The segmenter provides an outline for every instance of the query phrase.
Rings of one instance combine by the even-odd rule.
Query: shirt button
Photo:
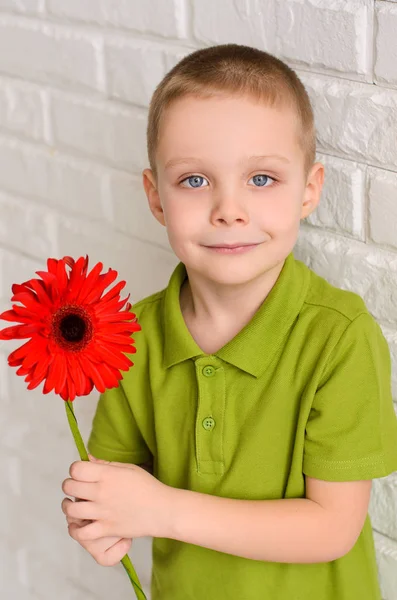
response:
[[[202,424],[204,428],[205,429],[209,431],[213,429],[215,425],[215,421],[212,417],[208,417],[203,420]]]
[[[215,375],[215,369],[213,366],[209,365],[206,365],[202,370],[203,375],[207,377],[211,377],[211,376]]]

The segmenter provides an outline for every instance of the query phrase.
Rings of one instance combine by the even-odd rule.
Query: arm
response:
[[[321,481],[306,477],[307,483],[306,495],[311,494],[312,498],[303,498],[257,501],[223,498],[182,489],[171,488],[171,522],[166,537],[250,559],[275,562],[304,563],[329,562],[346,554],[354,544],[363,526],[367,512],[372,481],[336,482]]]

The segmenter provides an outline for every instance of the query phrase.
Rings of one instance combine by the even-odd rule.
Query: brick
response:
[[[54,408],[49,408],[48,395],[42,395],[36,401],[34,422],[30,423],[29,416],[33,413],[29,409],[33,396],[32,391],[26,391],[20,397],[20,407],[12,407],[8,410],[7,419],[10,424],[9,431],[5,431],[5,426],[1,424],[1,430],[4,435],[1,441],[1,448],[2,454],[11,454],[18,459],[19,471],[14,476],[16,480],[15,486],[19,485],[21,496],[14,495],[14,503],[21,502],[21,507],[28,502],[35,514],[55,525],[61,523],[62,515],[60,504],[64,495],[61,487],[62,481],[67,477],[71,463],[80,459],[65,413],[64,402],[61,398],[52,393],[50,399]],[[56,415],[56,421],[61,420],[63,426],[54,426],[51,420],[52,415]],[[76,406],[76,414],[79,420],[78,408]],[[27,414],[22,414],[25,405]]]
[[[54,93],[51,97],[51,110],[53,121],[53,131],[55,143],[59,146],[78,152],[108,164],[131,172],[139,171],[147,166],[146,145],[146,115],[141,111],[111,106],[105,103],[84,101],[79,98],[70,98]]]
[[[379,576],[382,598],[389,600],[394,600],[397,587],[397,541],[389,539],[374,531],[374,538],[377,560]]]
[[[7,407],[10,403],[8,381],[8,371],[9,367],[7,361],[7,357],[9,353],[6,349],[6,340],[0,340],[0,401],[3,411],[7,409]],[[6,310],[10,308],[5,302],[0,302],[0,314]],[[0,330],[3,329],[12,324],[2,320],[0,320]],[[0,264],[1,267],[1,261]]]
[[[0,212],[1,216],[0,225],[0,242],[17,251],[23,246],[24,251],[34,256],[40,256],[45,260],[54,253],[53,234],[53,216],[44,208],[6,194],[0,191]]]
[[[373,480],[369,510],[373,528],[379,532],[389,537],[397,540],[397,522],[396,518],[397,512],[397,473],[393,473],[386,477],[380,478]]]
[[[17,407],[10,406],[7,417],[7,423],[0,424],[0,429],[2,436],[2,447],[15,454],[20,458],[22,466],[31,459],[32,448],[34,448],[34,459],[40,463],[32,472],[32,477],[40,473],[44,481],[59,475],[61,471],[67,473],[69,467],[72,462],[80,459],[65,413],[64,401],[53,393],[46,395],[42,393],[43,383],[34,390],[27,390],[24,378],[15,374],[15,368],[9,367],[11,377],[10,384],[11,392],[18,387],[26,388],[19,395],[20,401]],[[25,467],[21,474],[23,495],[28,494]],[[50,416],[53,412],[60,421],[60,425],[51,423]],[[51,518],[51,509],[47,506],[43,513],[43,518]],[[33,416],[32,403],[35,397],[35,413]],[[51,493],[51,489],[46,489],[46,495]],[[52,448],[56,448],[56,453],[48,450]],[[49,408],[50,401],[53,405],[54,409]],[[20,380],[19,385],[15,385],[16,380]],[[38,496],[38,502],[42,500],[42,496]],[[34,503],[34,498],[29,500]]]
[[[82,556],[79,562],[81,571],[76,580],[87,589],[96,594],[95,599],[103,598],[104,600],[110,597],[115,597],[123,598],[133,594],[128,578],[120,562],[109,569],[101,567],[91,559],[92,563],[88,561],[90,557],[85,553],[88,556]],[[152,565],[152,557],[151,553],[152,545],[152,537],[134,538],[128,554],[138,575],[140,582],[147,597],[150,600],[150,581]]]
[[[171,251],[166,230],[155,218],[151,213],[146,195],[143,188],[142,178],[125,175],[115,172],[109,176],[109,197],[112,205],[111,209],[113,214],[113,222],[115,229],[121,231],[127,235],[161,246],[166,250]]]
[[[79,577],[73,577],[72,580],[73,585],[77,585],[84,590],[89,591],[88,600],[105,600],[112,597],[121,598],[127,598],[134,595],[131,584],[125,571],[120,562],[110,568],[105,568],[98,565],[92,557],[86,552],[83,556],[81,548],[80,557],[80,565],[81,573]],[[147,551],[137,556],[141,559],[137,561],[133,554],[132,549],[135,545],[140,546],[143,538],[133,539],[131,550],[127,553],[138,575],[140,582],[147,597],[150,600],[150,574],[152,559],[149,551]],[[144,561],[144,569],[139,563]],[[65,600],[69,600],[69,596],[65,596]],[[85,600],[85,596],[81,596],[81,600]]]
[[[0,128],[39,141],[43,141],[45,137],[42,95],[41,91],[24,83],[8,80],[0,77]]]
[[[72,248],[75,254],[88,252],[90,257],[90,262],[95,263],[100,260],[103,262],[106,256],[106,269],[110,266],[118,271],[119,279],[127,282],[122,291],[122,298],[126,298],[129,292],[131,295],[129,301],[133,303],[167,286],[172,271],[179,262],[174,254],[152,244],[144,242],[117,232],[108,227],[99,224],[93,225],[68,217],[59,219],[57,237],[61,248],[65,249]]]
[[[24,499],[13,498],[9,493],[0,497],[0,504],[5,510],[7,517],[0,525],[0,557],[4,559],[0,561],[0,590],[4,592],[8,590],[19,594],[5,597],[47,600],[55,598],[62,600],[89,600],[114,594],[123,595],[123,588],[128,589],[130,584],[120,563],[109,570],[96,564],[93,558],[74,540],[69,536],[65,518],[60,507],[61,501],[64,496],[60,486],[63,479],[68,476],[67,471],[58,474],[50,480],[44,479],[37,469],[38,459],[34,461],[21,461],[21,475],[24,486]],[[141,583],[148,589],[151,565],[151,538],[142,538],[133,542],[134,550],[129,553],[134,565],[139,571]],[[27,589],[32,595],[24,596]],[[2,543],[2,539],[8,540],[6,544]],[[139,562],[144,562],[144,570]],[[136,555],[140,558],[137,565]]]
[[[390,350],[391,356],[392,372],[391,377],[392,375],[392,388],[393,398],[397,404],[397,331],[393,330],[388,332],[387,338]]]
[[[376,319],[395,326],[397,319],[397,254],[372,246],[367,246],[358,241],[352,240],[323,231],[319,231],[311,227],[302,224],[297,244],[294,248],[294,255],[327,280],[333,285],[356,293],[362,297],[368,309]]]
[[[102,90],[102,83],[98,39],[94,36],[90,36],[77,32],[70,28],[65,28],[46,23],[27,21],[13,17],[1,17],[0,22],[0,71],[12,75],[32,81],[62,86],[78,90]]]
[[[166,72],[163,58],[164,52],[161,47],[144,40],[139,40],[127,44],[123,41],[114,41],[105,45],[105,57],[106,75],[110,97],[129,102],[146,107],[158,82],[162,79]]]
[[[19,501],[21,497],[21,484],[19,468],[19,458],[13,453],[8,451],[2,447],[2,459],[0,466],[0,471],[1,481],[6,485],[2,490],[1,495],[4,500],[5,496],[10,499],[11,502]],[[0,524],[1,528],[8,525],[5,521]],[[7,493],[5,494],[5,488],[7,489]]]
[[[33,14],[42,13],[44,9],[44,4],[45,0],[0,0],[0,10],[7,10],[20,13]]]
[[[276,2],[276,24],[277,54],[281,59],[308,66],[314,70],[318,68],[327,69],[353,75],[370,80],[372,76],[372,62],[373,0],[310,0],[306,2],[299,0],[289,0],[288,4]]]
[[[115,2],[111,0],[67,0],[47,0],[47,6],[50,13],[56,16],[86,22],[125,28],[145,33],[153,33],[164,37],[185,38],[186,34],[185,0],[169,0],[165,3],[161,0],[151,0],[144,2],[137,0],[119,0]]]
[[[275,8],[272,0],[263,0],[259,3],[255,0],[224,0],[218,3],[211,0],[201,0],[193,3],[193,17],[194,36],[201,44],[210,45],[229,43],[237,43],[257,47],[270,52],[275,52],[275,28],[268,23],[275,23]]]
[[[310,224],[318,227],[325,228],[348,235],[360,240],[365,240],[363,207],[365,191],[365,168],[357,163],[319,154],[316,160],[324,164],[325,170],[325,177],[320,202],[315,210],[305,221]]]
[[[36,198],[65,211],[73,211],[77,214],[89,216],[99,219],[103,216],[101,196],[104,177],[103,169],[61,154],[53,148],[41,149],[34,146],[2,138],[0,142],[0,187],[13,193],[31,198]]]
[[[395,133],[395,124],[397,117],[397,90],[386,89],[371,85],[339,79],[322,75],[297,72],[308,91],[313,105],[317,132],[318,150],[329,154],[339,153],[344,157],[387,169],[397,170],[397,137]]]
[[[27,390],[27,384],[22,376],[16,376],[16,368],[7,366],[9,387],[11,398],[20,398],[21,400],[9,406],[7,419],[0,423],[0,436],[2,447],[18,455],[23,466],[31,460],[31,448],[36,449],[34,458],[37,463],[37,470],[45,480],[55,477],[59,477],[62,472],[67,471],[72,461],[81,460],[68,423],[64,401],[53,391],[48,394],[43,394],[43,382],[33,390]],[[84,441],[88,439],[95,407],[100,393],[95,389],[87,396],[76,398],[74,408],[80,432]],[[23,472],[21,478],[25,486],[29,473]],[[14,347],[20,347],[25,341],[18,340]],[[90,408],[89,413],[82,411],[85,404]],[[57,448],[56,452],[48,452],[48,448]],[[47,427],[47,423],[51,423],[51,427]]]
[[[369,183],[368,195],[369,201],[369,214],[370,238],[373,242],[391,246],[397,249],[397,206],[395,197],[397,185],[397,173],[369,167],[368,169]]]
[[[16,375],[17,367],[11,367],[7,365],[7,376],[9,383],[10,394],[11,398],[18,397],[23,399],[18,402],[13,404],[10,408],[7,421],[9,426],[7,429],[6,423],[0,425],[0,430],[2,434],[2,443],[3,447],[16,452],[21,451],[21,456],[24,456],[25,449],[21,448],[21,444],[25,442],[29,435],[31,438],[38,437],[43,426],[43,417],[44,411],[48,409],[48,396],[54,403],[55,395],[43,395],[42,390],[42,384],[33,390],[27,390],[27,383],[24,381],[25,377]],[[24,340],[13,340],[16,348],[23,346]],[[62,428],[54,425],[54,432],[58,436]],[[10,326],[14,324],[13,322],[7,322]],[[39,452],[39,445],[37,445],[37,452]],[[31,276],[37,277],[33,272]],[[11,308],[10,304],[7,308]],[[19,283],[20,278],[17,278]]]
[[[37,268],[37,260],[15,251],[12,251],[4,248],[0,248],[1,269],[0,274],[0,282],[1,284],[0,295],[7,304],[8,305],[3,304],[4,311],[10,309],[9,302],[12,295],[11,285],[16,282],[22,282],[31,278]],[[15,343],[12,341],[4,341],[8,344],[5,346],[1,346],[2,350],[8,351],[9,345]],[[5,321],[1,321],[2,327],[3,329],[3,323],[7,323]]]
[[[375,44],[376,51],[375,74],[375,82],[388,86],[397,86],[397,39],[395,34],[397,29],[397,6],[387,2],[375,2],[376,18],[376,32]]]
[[[60,489],[59,497],[59,501],[56,506],[58,515],[58,521],[56,526],[36,512],[26,515],[25,511],[19,511],[15,514],[14,529],[18,531],[20,538],[20,542],[27,553],[27,579],[34,588],[33,578],[37,582],[41,580],[37,575],[37,570],[38,564],[35,565],[33,555],[39,556],[43,567],[48,570],[48,564],[58,567],[60,571],[66,562],[71,568],[71,572],[76,564],[76,549],[77,543],[69,535],[67,527],[66,519],[61,509],[61,504],[64,494]],[[37,484],[39,480],[39,478],[32,491],[43,499],[43,495],[39,494],[40,489]],[[67,470],[62,476],[63,480],[68,476]],[[58,597],[55,592],[51,598]],[[60,488],[60,484],[56,487]],[[49,554],[48,558],[45,556]],[[42,560],[46,558],[45,562]]]
[[[21,569],[23,558],[23,550],[14,548],[13,540],[3,539],[0,538],[0,591],[1,597],[7,599],[28,600],[32,600],[31,592],[27,587]]]
[[[190,48],[188,49],[177,49],[173,50],[172,48],[167,48],[167,50],[163,56],[165,63],[165,71],[167,72],[173,68],[180,60],[189,54],[194,50]]]

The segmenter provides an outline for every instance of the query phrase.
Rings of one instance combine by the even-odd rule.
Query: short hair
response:
[[[285,107],[294,109],[298,119],[299,143],[304,155],[304,167],[306,177],[315,160],[316,152],[316,136],[313,111],[307,91],[296,73],[285,63],[276,57],[266,52],[249,46],[231,43],[208,47],[197,50],[182,58],[164,77],[156,87],[151,99],[149,107],[147,129],[147,150],[150,167],[157,181],[156,157],[161,119],[164,112],[176,99],[188,96],[207,98],[223,92],[238,96],[250,96],[268,106],[278,108]]]

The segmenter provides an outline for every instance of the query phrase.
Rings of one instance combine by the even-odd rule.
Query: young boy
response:
[[[319,204],[324,175],[323,165],[315,161],[315,130],[309,97],[299,78],[283,61],[257,49],[230,43],[199,50],[182,59],[158,85],[151,101],[148,124],[148,154],[151,168],[143,170],[143,183],[153,215],[167,229],[170,245],[180,260],[166,288],[132,305],[143,330],[137,333],[133,367],[124,376],[119,386],[101,393],[88,445],[89,451],[100,459],[117,463],[76,462],[63,486],[65,492],[88,502],[62,501],[72,535],[103,565],[116,564],[129,549],[133,536],[153,535],[152,600],[260,600],[381,600],[371,525],[368,510],[372,479],[386,476],[397,469],[397,421],[391,395],[389,348],[383,334],[360,296],[333,286],[292,255],[301,222]]]

